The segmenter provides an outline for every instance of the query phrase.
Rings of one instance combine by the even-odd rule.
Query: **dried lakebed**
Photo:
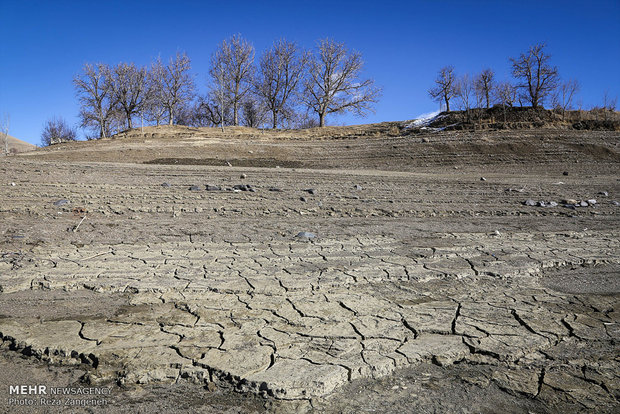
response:
[[[47,362],[87,367],[85,380],[93,384],[171,384],[185,381],[255,394],[274,400],[311,400],[318,412],[356,404],[344,396],[360,383],[378,384],[406,369],[461,370],[469,372],[459,380],[483,390],[491,386],[525,401],[535,401],[547,409],[615,411],[620,393],[618,302],[620,290],[619,208],[612,203],[620,185],[609,168],[561,177],[561,173],[505,174],[500,171],[480,171],[472,167],[463,171],[438,170],[414,173],[347,170],[335,171],[182,166],[58,163],[11,160],[0,165],[6,181],[1,184],[0,331],[3,347]],[[589,199],[604,191],[609,194],[593,207],[575,209],[523,206],[525,198]],[[256,192],[224,190],[249,183]],[[316,238],[294,237],[304,231],[315,233]],[[218,191],[204,191],[206,184],[223,188]],[[519,186],[523,192],[505,191]]]

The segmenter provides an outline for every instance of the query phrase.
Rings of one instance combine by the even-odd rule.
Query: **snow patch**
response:
[[[419,115],[414,121],[405,126],[408,128],[420,128],[425,127],[429,125],[434,121],[440,118],[439,115],[441,111],[435,111],[433,112],[427,113]]]

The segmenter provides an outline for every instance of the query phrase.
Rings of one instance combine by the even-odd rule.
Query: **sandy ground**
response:
[[[616,412],[620,383],[618,376],[619,208],[613,201],[620,201],[618,133],[540,130],[385,137],[379,131],[346,128],[331,131],[340,138],[255,135],[243,129],[222,137],[211,131],[158,131],[94,143],[75,143],[0,161],[0,367],[1,412],[45,412],[50,408],[9,405],[11,384],[42,384],[52,387],[104,387],[111,392],[102,407],[66,406],[53,409],[68,412],[353,412]],[[527,200],[559,203],[555,207],[524,206]],[[595,199],[582,207],[567,204]],[[300,232],[311,232],[315,237],[297,237]]]

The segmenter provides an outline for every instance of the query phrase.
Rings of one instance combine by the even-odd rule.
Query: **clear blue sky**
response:
[[[364,119],[348,116],[328,117],[330,124],[349,124],[410,119],[438,107],[426,94],[439,68],[449,64],[454,65],[458,74],[475,73],[486,67],[494,68],[499,79],[509,78],[508,58],[517,56],[533,44],[546,41],[553,64],[557,65],[563,78],[577,78],[583,86],[578,97],[586,108],[601,104],[606,89],[612,97],[620,96],[620,0],[592,1],[496,0],[464,1],[376,1],[220,1],[129,1],[52,1],[0,0],[0,114],[10,114],[10,135],[39,145],[44,121],[53,115],[63,116],[69,123],[77,125],[78,105],[71,80],[85,62],[102,62],[113,64],[124,61],[145,65],[158,55],[166,59],[177,51],[186,51],[190,58],[200,91],[205,92],[209,58],[221,40],[239,32],[254,44],[258,54],[278,38],[285,37],[307,48],[313,47],[317,39],[331,37],[362,53],[366,63],[364,72],[383,87],[383,96],[374,114]]]

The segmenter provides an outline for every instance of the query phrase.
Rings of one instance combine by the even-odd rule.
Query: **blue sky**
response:
[[[426,93],[440,67],[452,64],[458,74],[475,73],[486,67],[494,69],[499,80],[510,78],[508,58],[517,56],[533,44],[544,41],[563,78],[575,78],[581,82],[579,97],[585,108],[601,104],[606,89],[612,97],[620,96],[620,0],[594,1],[504,1],[498,0],[462,1],[322,1],[157,1],[64,1],[0,0],[0,115],[10,114],[10,135],[39,145],[44,121],[53,116],[61,116],[76,126],[79,108],[71,80],[86,62],[118,63],[122,61],[145,65],[158,55],[165,59],[179,51],[185,51],[192,60],[193,69],[200,92],[205,92],[210,56],[224,38],[239,32],[254,44],[258,55],[276,39],[283,37],[311,49],[319,38],[329,37],[361,52],[365,61],[365,73],[384,89],[375,114],[362,119],[351,116],[328,117],[329,124],[352,124],[410,119],[438,108]]]

